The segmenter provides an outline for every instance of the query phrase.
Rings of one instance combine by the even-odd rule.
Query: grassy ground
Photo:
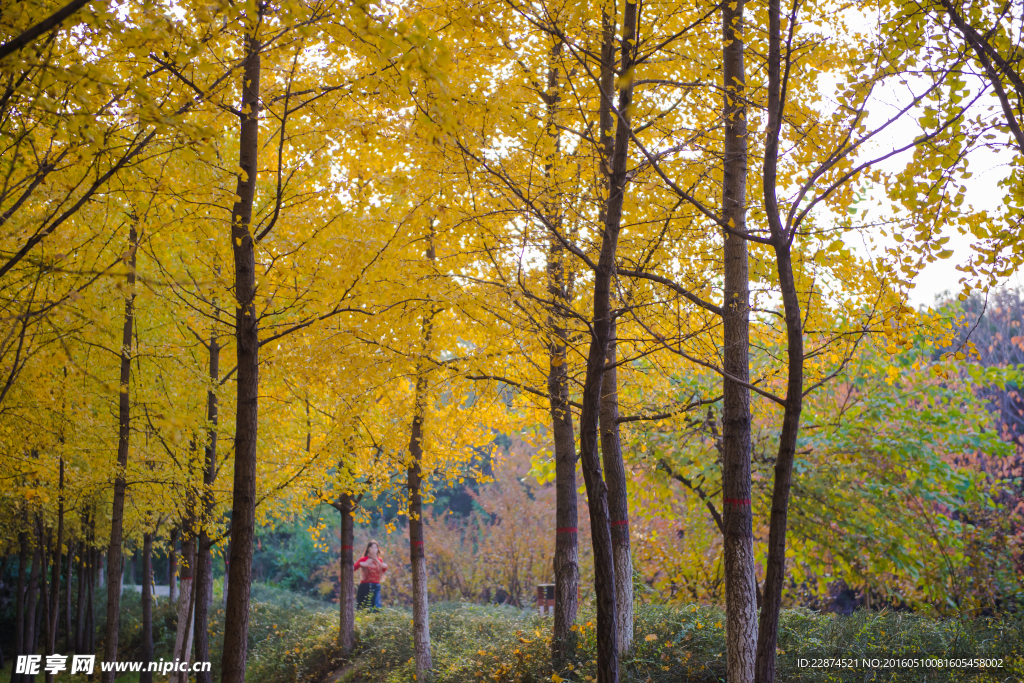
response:
[[[1024,619],[963,622],[926,619],[903,613],[862,612],[846,618],[795,610],[784,613],[779,648],[779,680],[786,682],[824,682],[907,681],[920,682],[989,681],[1024,682]],[[550,621],[517,610],[460,605],[438,605],[430,613],[436,683],[574,681],[595,679],[595,634],[592,615],[582,614],[575,658],[559,671],[553,671],[548,662]],[[623,664],[623,680],[635,682],[725,681],[724,614],[718,608],[643,606],[637,612],[635,649]],[[408,612],[394,610],[360,618],[359,629],[361,650],[357,680],[395,683],[413,680],[411,637]],[[913,666],[912,659],[1002,659],[1002,668]],[[826,658],[855,659],[856,665],[846,668],[819,668],[800,664]],[[863,659],[880,661],[863,664]]]
[[[795,610],[784,612],[779,645],[779,680],[785,683],[866,682],[948,683],[976,681],[1024,683],[1024,615],[964,622],[929,619],[906,613],[862,612],[846,617]],[[336,647],[337,607],[279,590],[254,585],[251,615],[247,682],[252,683],[317,683],[347,666],[348,672],[339,683],[405,683],[413,680],[411,620],[409,611],[388,608],[376,614],[359,613],[357,620],[358,651],[351,662],[343,661]],[[583,610],[576,633],[576,655],[556,672],[549,663],[551,621],[517,609],[449,603],[431,607],[432,649],[436,683],[538,683],[542,681],[589,681],[595,677],[594,614]],[[722,682],[725,668],[724,616],[720,609],[701,606],[638,606],[635,648],[623,664],[623,680],[632,683]],[[136,659],[137,635],[134,605],[129,604],[122,626],[123,660]],[[160,611],[154,618],[157,657],[168,657],[167,647],[173,638],[173,617]],[[1001,661],[1002,667],[913,666],[913,659],[981,659]],[[215,612],[211,625],[211,652],[220,653],[222,613]],[[807,666],[819,659],[855,660],[853,667],[826,668]],[[61,676],[57,683],[85,683],[85,676]],[[213,681],[219,680],[219,656],[213,656]],[[0,683],[8,682],[11,662],[0,675]],[[135,683],[136,676],[121,675],[118,682]]]

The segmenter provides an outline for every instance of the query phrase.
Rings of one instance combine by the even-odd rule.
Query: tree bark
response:
[[[78,563],[78,582],[75,613],[76,613],[73,651],[78,654],[82,654],[85,650],[84,643],[85,594],[87,590],[86,584],[87,558],[92,550],[83,544],[79,552]]]
[[[55,654],[59,624],[60,586],[64,529],[64,481],[65,469],[62,455],[59,459],[58,504],[58,529],[56,543],[53,553],[53,564],[51,578],[49,613],[46,650],[47,654]],[[52,683],[55,678],[55,674],[47,673],[46,678],[47,683]]]
[[[619,679],[619,658],[616,609],[617,595],[607,490],[598,453],[602,387],[606,366],[613,314],[611,308],[611,284],[615,274],[615,261],[623,207],[630,135],[630,108],[633,90],[632,79],[636,34],[637,5],[626,1],[622,33],[621,73],[626,76],[619,92],[614,146],[609,164],[609,191],[604,213],[604,232],[593,285],[593,319],[583,392],[580,422],[580,453],[590,512],[597,600],[597,677],[599,683],[616,683]],[[604,38],[602,48],[601,106],[611,113],[612,90],[608,81],[614,69],[608,37],[614,32],[613,21],[604,13]]]
[[[571,285],[565,271],[565,251],[560,241],[553,235],[549,240],[547,258],[547,290],[550,300],[546,322],[548,342],[549,368],[547,384],[554,447],[556,503],[554,570],[555,596],[552,648],[552,657],[557,666],[577,650],[574,625],[578,608],[579,575],[578,542],[578,517],[575,438],[569,391],[566,317],[565,311],[571,304]],[[556,157],[560,148],[557,124],[560,74],[558,61],[561,51],[561,41],[557,41],[552,49],[546,98],[548,133],[553,139],[553,153]],[[548,178],[547,219],[557,230],[561,230],[562,212],[554,186],[554,158],[546,162],[546,174]]]
[[[191,659],[192,643],[194,631],[193,627],[195,603],[194,569],[196,564],[196,542],[194,538],[189,538],[182,543],[180,592],[177,608],[177,627],[173,655],[173,659],[187,662]],[[180,680],[187,675],[180,672],[173,672],[170,677],[171,682]],[[190,519],[183,525],[185,530],[194,528],[194,520]]]
[[[98,581],[100,558],[100,550],[94,547],[91,551],[91,560],[89,564],[88,596],[85,641],[85,652],[89,654],[95,654],[96,650],[95,641],[96,624],[95,621],[95,594]],[[93,680],[91,674],[89,681]]]
[[[353,518],[354,504],[351,494],[341,494],[339,501],[335,505],[340,514],[340,550],[339,583],[339,628],[338,643],[344,656],[350,656],[354,649],[354,635],[355,607],[353,546],[354,540],[354,522]]]
[[[432,661],[430,648],[428,591],[422,515],[422,445],[424,417],[426,404],[427,376],[423,365],[419,364],[416,382],[414,416],[411,427],[410,450],[411,464],[408,469],[410,554],[412,576],[414,643],[414,652],[417,681],[428,681],[432,667]],[[424,353],[429,343],[430,333],[430,318],[424,318]],[[429,257],[433,258],[431,246]]]
[[[790,231],[783,225],[777,199],[777,166],[784,100],[781,69],[781,13],[779,0],[769,0],[768,119],[763,177],[766,212],[770,228],[784,310],[787,338],[787,367],[788,377],[782,428],[780,435],[775,466],[769,532],[766,574],[759,625],[755,676],[758,683],[773,683],[775,679],[776,655],[781,597],[785,576],[785,555],[788,508],[803,399],[803,364],[804,358],[802,318],[792,262]]]
[[[628,653],[632,646],[633,638],[633,564],[632,566],[626,477],[621,447],[618,419],[617,369],[615,365],[617,359],[616,338],[616,321],[612,319],[606,359],[611,366],[605,370],[600,410],[601,449],[607,487],[616,588],[616,628],[620,657]]]
[[[75,551],[77,543],[73,542],[69,542],[65,573],[66,577],[65,604],[65,646],[64,651],[69,653],[73,648],[72,599],[72,589]]]
[[[746,231],[747,128],[746,123],[743,27],[744,0],[722,5],[724,98],[723,115],[725,125],[722,218],[733,229],[724,234],[723,368],[728,375],[744,382],[749,379],[749,293],[747,243],[742,236]],[[722,473],[727,650],[727,679],[739,683],[753,681],[757,614],[752,531],[750,437],[751,422],[749,389],[737,382],[723,379],[723,466]]]
[[[19,554],[19,567],[16,587],[15,610],[15,644],[14,657],[28,654],[26,646],[26,590],[26,575],[29,570],[29,534],[23,530],[18,532]],[[10,683],[20,683],[22,676],[12,671]]]
[[[141,599],[142,617],[142,655],[143,669],[140,675],[140,683],[152,683],[153,673],[148,670],[148,665],[153,659],[153,650],[152,597],[152,554],[153,536],[152,532],[145,532],[143,538]]]
[[[256,459],[258,420],[259,352],[258,323],[255,304],[256,291],[254,239],[250,233],[257,175],[261,64],[259,42],[253,25],[253,34],[246,36],[245,61],[241,84],[242,96],[239,147],[239,164],[242,170],[236,186],[237,199],[232,210],[231,243],[234,257],[236,310],[235,325],[237,352],[236,386],[237,390],[233,495],[230,540],[230,559],[222,667],[222,683],[244,683],[247,653],[248,618],[255,523],[256,489]]]
[[[40,567],[42,560],[42,538],[37,538],[33,552],[33,558],[26,598],[27,603],[25,617],[24,654],[33,654],[37,652],[36,630]],[[23,673],[21,681],[31,681],[34,677]]]
[[[130,433],[130,415],[129,386],[131,370],[136,272],[136,258],[138,239],[136,227],[133,222],[129,234],[128,271],[127,277],[128,293],[126,298],[120,359],[119,404],[119,437],[109,544],[107,554],[107,606],[103,661],[112,662],[117,660],[121,590],[123,522]],[[102,673],[103,683],[113,683],[116,673],[112,671]]]
[[[208,531],[215,509],[213,486],[216,482],[217,428],[219,417],[219,407],[218,398],[214,389],[219,383],[219,364],[220,346],[213,333],[208,344],[210,388],[208,392],[207,417],[208,426],[205,455],[204,482],[196,574],[195,639],[195,657],[197,662],[210,661],[209,644],[209,609],[212,602],[212,557],[211,550],[213,543]],[[212,672],[196,672],[196,683],[212,683]]]
[[[174,604],[177,593],[177,584],[178,556],[176,546],[179,535],[179,531],[177,527],[173,527],[170,532],[168,556],[168,573],[169,601]]]
[[[33,637],[34,651],[42,647],[44,655],[50,654],[49,649],[50,611],[48,583],[46,575],[49,564],[51,543],[52,541],[50,529],[46,529],[45,536],[45,541],[42,542],[41,555],[42,560],[39,581],[39,596],[38,611],[35,623],[35,633]],[[40,530],[40,538],[43,539],[43,534]],[[39,524],[43,523],[40,518]]]

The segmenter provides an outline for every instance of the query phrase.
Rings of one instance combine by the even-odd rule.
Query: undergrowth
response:
[[[807,610],[784,611],[779,636],[778,680],[787,683],[822,682],[851,683],[903,681],[917,683],[954,683],[960,681],[1024,682],[1024,618],[1012,617],[971,621],[937,620],[900,612],[861,612],[848,616],[815,613]],[[583,611],[576,629],[576,654],[557,670],[550,667],[550,619],[514,609],[449,603],[431,606],[432,654],[436,683],[534,683],[542,681],[594,681],[596,676],[596,637],[593,612]],[[634,650],[623,661],[622,680],[636,683],[725,682],[724,613],[718,608],[692,605],[687,607],[637,606]],[[360,647],[357,657],[359,680],[393,683],[412,681],[414,673],[410,613],[402,610],[384,610],[377,614],[360,615],[357,625]],[[1002,668],[937,667],[911,666],[910,659],[1002,659]],[[800,660],[814,661],[826,659],[855,660],[855,666],[845,668],[800,666]],[[888,667],[886,660],[903,660]],[[879,659],[878,665],[861,661]]]
[[[962,681],[1024,683],[1024,614],[967,621],[933,619],[905,612],[859,612],[847,617],[804,610],[785,610],[782,614],[778,652],[778,682],[783,683],[958,683]],[[357,652],[346,662],[337,646],[338,606],[257,584],[253,586],[249,623],[247,683],[320,683],[345,666],[350,672],[340,683],[405,683],[414,681],[411,613],[404,609],[384,609],[377,613],[357,612]],[[551,620],[528,610],[457,603],[432,604],[430,616],[434,683],[522,683],[594,681],[596,674],[596,637],[593,610],[584,606],[574,633],[574,654],[555,670],[550,663]],[[626,683],[723,683],[725,679],[724,612],[716,607],[637,605],[634,649],[623,661],[621,679]],[[122,616],[122,660],[136,659],[141,650],[138,597],[126,594]],[[157,657],[168,657],[173,646],[174,617],[171,605],[159,604],[153,613]],[[927,659],[1001,659],[1002,668],[886,666],[888,660]],[[210,636],[214,681],[218,679],[223,632],[223,614],[217,601],[211,611]],[[853,668],[813,667],[800,664],[832,659],[855,660]],[[83,683],[83,676],[61,676],[58,681]],[[0,676],[0,683],[9,678],[10,662]],[[878,658],[878,666],[863,663]]]

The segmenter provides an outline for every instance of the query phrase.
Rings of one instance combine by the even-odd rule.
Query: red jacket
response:
[[[387,566],[379,557],[375,560],[365,556],[355,562],[354,569],[361,569],[362,573],[362,578],[361,583],[380,583],[383,573],[387,571]]]

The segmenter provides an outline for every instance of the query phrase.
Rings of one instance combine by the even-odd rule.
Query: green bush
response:
[[[246,679],[248,683],[289,683],[318,681],[342,665],[343,661],[337,643],[339,620],[337,609],[326,603],[282,590],[254,584],[252,591],[249,618],[249,647]],[[221,652],[222,634],[218,633],[216,645],[211,641],[211,652]]]
[[[966,621],[931,619],[907,613],[862,611],[847,617],[801,610],[783,611],[779,643],[778,680],[788,683],[862,683],[866,681],[954,683],[960,681],[1018,681],[1024,674],[1024,616]],[[577,653],[556,672],[550,665],[550,619],[514,609],[449,603],[431,606],[432,656],[436,683],[575,681],[593,681],[596,676],[596,639],[593,609],[583,609],[577,626]],[[725,680],[724,612],[716,607],[637,606],[634,649],[621,665],[624,682],[669,683]],[[362,614],[356,619],[360,648],[357,657],[358,681],[395,683],[413,681],[411,614],[405,610],[386,609],[377,614]],[[922,658],[1003,659],[1003,669],[948,668],[894,668],[861,666],[861,659]],[[799,668],[798,659],[855,658],[855,668]]]

